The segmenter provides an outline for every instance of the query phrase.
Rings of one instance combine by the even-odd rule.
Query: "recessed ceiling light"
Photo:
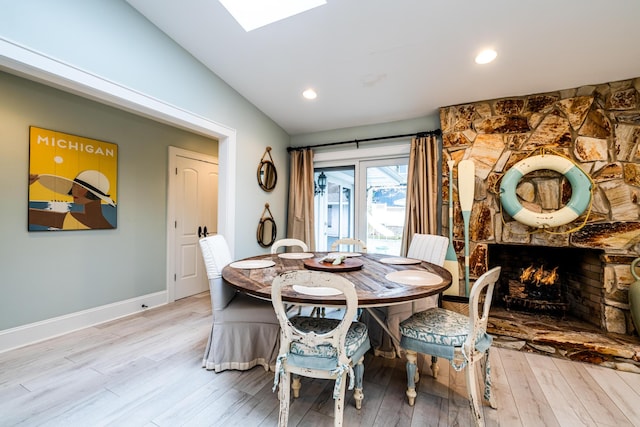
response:
[[[241,26],[248,32],[255,29],[289,17],[325,4],[326,0],[219,0],[220,2]]]
[[[491,49],[488,49],[481,52],[476,56],[475,61],[476,63],[481,64],[486,64],[491,62],[497,57],[497,53],[496,51]]]
[[[303,92],[303,97],[307,99],[312,100],[316,98],[317,96],[317,94],[314,89],[309,88]]]

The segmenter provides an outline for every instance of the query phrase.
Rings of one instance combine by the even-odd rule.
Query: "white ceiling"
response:
[[[488,99],[531,94],[631,78],[640,76],[640,0],[327,0],[327,4],[279,22],[246,33],[217,0],[125,0],[132,6],[278,124],[291,135],[423,117],[437,113],[439,107]],[[487,46],[498,50],[498,57],[492,64],[481,66],[474,63],[474,55]],[[302,98],[301,92],[308,87],[315,87],[319,98],[311,102]]]

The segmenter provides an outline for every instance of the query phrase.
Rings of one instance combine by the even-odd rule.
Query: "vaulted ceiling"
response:
[[[127,0],[127,2],[278,124],[291,135],[423,117],[436,114],[439,107],[482,100],[539,93],[580,86],[640,77],[640,2],[633,0],[588,1],[580,0],[452,0],[448,1],[404,0],[327,0],[327,4],[246,33],[217,0]],[[475,64],[474,56],[488,46],[498,51],[498,59],[487,65]],[[300,95],[310,86],[318,92],[317,100],[309,101]]]

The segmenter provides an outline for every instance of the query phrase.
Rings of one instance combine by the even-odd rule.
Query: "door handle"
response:
[[[198,237],[201,238],[202,236],[202,228],[200,225],[198,228]]]
[[[207,237],[208,235],[208,233],[206,225],[204,227],[203,233],[204,237]]]

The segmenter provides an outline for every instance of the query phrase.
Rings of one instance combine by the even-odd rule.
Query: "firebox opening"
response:
[[[602,328],[603,279],[604,275],[600,250],[561,247],[545,247],[539,246],[490,244],[488,255],[489,268],[496,266],[502,266],[501,276],[495,290],[494,304],[516,311],[525,311],[562,316],[571,316],[588,322]]]

